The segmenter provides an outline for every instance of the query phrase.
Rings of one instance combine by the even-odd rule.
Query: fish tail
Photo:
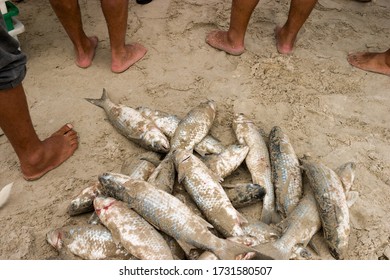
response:
[[[13,185],[13,183],[11,183],[7,185],[0,191],[0,208],[6,203],[10,195],[11,190]]]
[[[270,223],[276,224],[280,222],[281,220],[281,218],[279,214],[274,210],[263,208],[261,215],[261,216],[260,220],[263,222],[267,224],[272,224]]]
[[[223,239],[222,245],[217,247],[213,252],[219,259],[226,260],[239,260],[248,259],[269,260],[281,257],[276,250],[276,249],[272,247],[268,250],[263,250],[261,251],[253,247],[249,247],[233,241],[225,239]]]
[[[291,252],[285,252],[280,249],[276,246],[273,244],[276,242],[267,242],[269,243],[260,244],[253,247],[251,248],[255,249],[255,251],[260,253],[260,254],[268,256],[275,260],[287,260],[290,258]],[[259,259],[261,258],[256,258]]]
[[[95,105],[103,108],[103,104],[105,103],[108,98],[109,100],[108,95],[105,88],[103,88],[103,92],[101,97],[100,99],[96,99],[86,98],[84,99],[91,103]]]

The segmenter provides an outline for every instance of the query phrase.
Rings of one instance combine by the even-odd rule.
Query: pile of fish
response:
[[[343,259],[347,256],[350,227],[348,207],[357,199],[357,193],[351,190],[355,174],[355,165],[352,161],[344,164],[334,171],[323,164],[306,159],[299,160],[288,137],[279,126],[273,127],[268,137],[245,114],[235,114],[232,127],[238,142],[227,146],[209,134],[216,115],[216,104],[213,100],[201,103],[190,111],[181,120],[178,116],[145,107],[133,108],[113,103],[104,89],[101,99],[86,99],[92,103],[103,108],[110,122],[122,135],[148,150],[141,156],[123,164],[119,173],[106,172],[102,174],[71,201],[68,210],[70,216],[93,212],[88,224],[58,228],[47,233],[47,241],[60,252],[61,258],[104,259],[141,259],[145,260],[176,259]],[[256,203],[261,205],[260,221],[250,222],[237,209]],[[224,184],[224,179],[233,174],[241,166],[250,174],[251,181],[235,184]]]

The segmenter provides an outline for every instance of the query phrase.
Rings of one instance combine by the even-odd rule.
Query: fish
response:
[[[245,159],[249,151],[249,146],[239,145],[234,144],[227,147],[224,151],[219,154],[214,154],[207,156],[202,159],[208,168],[218,176],[222,178],[225,178],[232,174],[242,163]]]
[[[174,163],[172,159],[168,156],[168,158],[163,160],[155,169],[149,177],[147,181],[151,184],[157,188],[172,194],[176,176]]]
[[[255,204],[263,200],[266,193],[265,188],[257,184],[249,183],[227,184],[221,183],[224,190],[232,204],[235,209],[240,208]]]
[[[123,163],[121,168],[120,173],[131,177],[132,179],[147,180],[156,168],[160,162],[160,154],[153,152],[143,154],[136,158],[131,160],[127,160]]]
[[[8,200],[13,186],[13,182],[8,184],[0,191],[0,208],[4,206]]]
[[[350,208],[357,200],[360,194],[356,191],[351,190],[355,177],[356,168],[356,164],[353,162],[348,162],[344,164],[343,164],[336,169],[335,171],[336,173],[339,177],[342,183],[346,197],[348,207]]]
[[[276,240],[281,237],[281,233],[279,229],[275,227],[273,227],[267,224],[260,221],[256,221],[256,222],[243,225],[244,236],[251,236],[257,239],[257,244],[267,243]]]
[[[74,226],[67,226],[49,231],[46,235],[46,239],[49,244],[62,254],[68,254],[77,256],[83,259],[94,260],[128,259],[133,258],[121,244],[116,244],[113,239],[111,232],[108,229],[101,225],[76,225]]]
[[[309,188],[308,190],[291,213],[284,219],[275,226],[280,229],[280,237],[275,241],[255,246],[260,250],[266,250],[270,247],[274,248],[279,253],[280,259],[287,260],[292,257],[297,247],[301,244],[306,247],[313,235],[321,229],[321,221],[317,207],[316,200],[312,191]]]
[[[218,177],[208,169],[208,167],[198,158],[189,151],[183,150],[177,150],[174,154],[174,160],[178,176],[179,183],[182,183],[186,190],[191,196],[208,221],[223,235],[227,237],[243,235],[241,225],[248,222],[245,217],[238,212],[233,206],[220,183]]]
[[[286,218],[296,206],[299,202],[303,194],[302,177],[300,163],[288,136],[279,126],[274,126],[271,130],[269,137],[269,149],[273,182],[275,190],[276,203],[276,207],[282,218]]]
[[[171,148],[170,153],[174,152],[176,150],[193,150],[196,144],[197,144],[208,134],[216,115],[216,102],[211,100],[209,101],[200,103],[200,104],[189,111],[183,119],[181,119],[170,141]]]
[[[127,106],[113,103],[109,97],[105,89],[103,89],[103,93],[100,99],[84,98],[89,102],[99,107],[103,108],[110,122],[117,130],[121,134],[131,141],[136,143],[145,148],[154,151],[154,152],[165,153],[169,152],[170,148],[169,140],[166,137],[156,125],[153,121],[145,117],[139,112],[137,110]]]
[[[97,180],[92,182],[91,182],[88,187],[84,188],[81,192],[72,199],[67,209],[67,211],[70,216],[74,216],[94,211],[93,202],[93,201],[100,193],[100,184]]]
[[[174,115],[161,111],[157,110],[153,110],[147,107],[143,106],[135,109],[137,110],[146,117],[154,121],[158,128],[170,139],[172,138],[181,120],[178,116]],[[199,155],[204,156],[210,154],[219,154],[225,150],[225,146],[219,140],[208,134],[197,144],[195,145],[194,149]]]
[[[257,126],[247,117],[242,112],[234,115],[233,124],[233,129],[240,144],[245,145],[249,147],[249,151],[246,157],[245,161],[249,171],[251,174],[253,183],[263,186],[266,190],[266,194],[263,200],[263,205],[260,220],[268,224],[275,223],[280,221],[279,215],[276,211],[274,185],[273,187],[271,176],[271,166],[269,153],[267,145]]]
[[[211,251],[217,255],[219,259],[233,260],[245,257],[249,254],[254,254],[253,258],[273,259],[267,252],[258,252],[253,249],[218,237],[212,234],[209,230],[212,225],[192,212],[187,206],[174,196],[163,191],[155,188],[147,182],[138,180],[131,180],[123,184],[118,184],[113,174],[109,173],[104,173],[99,176],[99,180],[104,188],[105,195],[110,196],[128,203],[131,208],[159,230],[164,232],[180,242],[187,243],[197,248]]]
[[[127,204],[110,197],[105,197],[99,196],[94,201],[95,211],[104,225],[111,231],[114,240],[117,244],[121,244],[130,254],[141,260],[172,260],[174,259],[169,246],[159,232],[143,218],[133,210],[129,208]]]
[[[330,252],[335,259],[345,259],[347,252],[349,239],[350,229],[349,211],[342,183],[339,177],[333,170],[322,163],[318,163],[306,160],[302,160],[302,166],[309,180],[315,198],[317,202],[318,211],[320,216],[325,239],[330,249]]]

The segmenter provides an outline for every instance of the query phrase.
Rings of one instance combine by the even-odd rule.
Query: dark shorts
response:
[[[19,46],[19,42],[11,36],[8,33],[2,14],[0,12],[0,90],[12,88],[18,86],[23,80],[26,74],[26,55],[20,51]]]

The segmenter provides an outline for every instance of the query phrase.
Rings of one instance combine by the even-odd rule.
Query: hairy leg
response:
[[[76,65],[82,68],[86,68],[90,66],[94,57],[98,43],[98,38],[95,36],[88,37],[84,32],[83,27],[80,8],[78,0],[50,0],[50,3],[59,20],[67,33],[74,46],[76,57]]]
[[[43,141],[39,139],[34,129],[29,112],[26,98],[23,87],[20,83],[18,87],[0,91],[0,126],[12,145],[19,159],[22,173],[26,180],[34,180],[39,178],[62,163],[72,155],[78,146],[78,139],[77,134],[73,129],[71,125],[65,125],[51,136]]]
[[[131,66],[145,56],[147,49],[140,44],[136,43],[132,44],[125,44],[126,38],[128,11],[128,0],[101,0],[102,9],[107,25],[110,39],[112,63],[111,70],[116,73],[120,73],[126,71]]]

